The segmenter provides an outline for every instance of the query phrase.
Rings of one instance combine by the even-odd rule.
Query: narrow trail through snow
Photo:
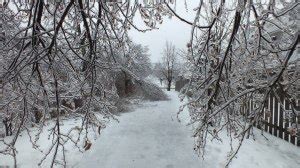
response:
[[[171,99],[167,101],[149,102],[142,102],[133,112],[124,113],[118,118],[121,123],[113,122],[109,123],[107,128],[105,128],[98,139],[92,141],[92,145],[90,149],[82,153],[72,144],[66,144],[66,153],[67,167],[80,168],[220,168],[224,167],[226,156],[230,150],[229,145],[229,140],[225,132],[221,133],[223,142],[217,141],[211,142],[209,137],[206,148],[205,160],[195,154],[193,150],[194,145],[194,141],[192,137],[192,128],[186,126],[189,119],[187,110],[184,110],[180,116],[181,122],[177,122],[177,114],[180,104],[177,92],[166,92]],[[237,159],[234,159],[230,168],[282,168],[299,167],[300,163],[300,148],[267,133],[265,135],[269,140],[267,141],[261,136],[259,131],[255,129],[256,134],[255,139],[246,139],[238,154]],[[23,132],[16,145],[18,151],[17,155],[18,167],[25,168],[39,167],[37,165],[43,157],[39,151],[33,149],[26,132]],[[48,149],[51,145],[51,141],[47,139],[47,132],[43,132],[38,143],[42,149]],[[13,158],[7,155],[0,155],[0,166],[8,166],[13,167]],[[65,129],[75,126],[79,122],[71,120],[62,125]],[[51,157],[40,167],[49,167]],[[50,128],[51,124],[46,126]],[[0,143],[0,149],[3,147]],[[54,167],[61,167],[57,165]]]
[[[96,140],[90,150],[74,158],[69,158],[72,162],[73,167],[80,168],[90,167],[113,168],[220,168],[224,167],[226,160],[226,156],[230,150],[229,145],[229,140],[225,132],[220,135],[223,137],[223,142],[217,141],[212,142],[208,138],[205,160],[195,154],[193,149],[194,145],[194,141],[192,137],[192,128],[186,126],[189,119],[187,110],[183,111],[180,116],[181,122],[178,122],[176,115],[179,109],[180,103],[177,92],[172,91],[167,93],[170,99],[169,101],[149,102],[143,103],[132,112],[123,114],[119,117],[120,123],[111,123],[103,132],[99,139]],[[281,139],[277,138],[266,133],[265,136],[268,137],[269,141],[259,135],[261,132],[255,129],[256,133],[255,140],[251,139],[246,139],[238,154],[237,158],[232,161],[231,168],[282,168],[299,167],[300,163],[300,148],[290,144]]]
[[[176,114],[180,105],[176,91],[168,93],[171,100],[159,102],[148,102],[139,107],[133,112],[125,113],[119,118],[120,123],[113,124],[104,130],[103,133],[93,146],[90,151],[85,154],[73,167],[91,167],[114,168],[183,168],[188,166],[190,168],[197,168],[201,165],[202,159],[198,158],[193,151],[193,139],[190,132],[183,122],[177,122]]]

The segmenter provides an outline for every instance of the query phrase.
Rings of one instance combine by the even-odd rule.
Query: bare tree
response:
[[[177,73],[177,55],[175,47],[172,43],[168,42],[167,41],[164,49],[163,52],[162,62],[158,63],[155,67],[157,69],[155,69],[157,76],[161,76],[158,78],[165,80],[167,85],[167,90],[170,92],[172,83]]]

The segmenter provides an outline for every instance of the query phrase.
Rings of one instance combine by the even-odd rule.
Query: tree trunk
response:
[[[7,136],[11,136],[12,134],[12,126],[10,121],[6,116],[5,119],[3,121],[5,128],[5,135]]]
[[[170,91],[171,89],[171,81],[168,81],[167,91]]]
[[[9,134],[8,131],[9,133],[8,129],[8,125],[7,120],[3,120],[3,121],[5,128],[5,135],[8,136],[9,136]]]
[[[125,71],[124,74],[124,80],[125,84],[124,82],[125,86],[125,92],[124,90],[126,96],[127,95],[129,94],[129,87],[130,79],[129,79],[127,74],[126,73]]]

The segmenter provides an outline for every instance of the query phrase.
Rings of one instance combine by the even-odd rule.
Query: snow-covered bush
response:
[[[136,87],[137,87],[140,93],[140,94],[144,99],[154,101],[166,100],[168,99],[167,95],[163,92],[161,88],[156,85],[155,84],[143,81],[142,82],[138,82],[136,83]]]

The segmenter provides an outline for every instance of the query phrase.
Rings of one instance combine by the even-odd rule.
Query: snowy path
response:
[[[224,167],[226,156],[229,150],[228,139],[223,133],[223,142],[216,141],[207,143],[207,150],[205,160],[199,157],[193,152],[194,141],[191,135],[191,128],[186,126],[188,119],[188,115],[186,110],[180,115],[181,123],[177,121],[176,114],[179,108],[180,103],[176,92],[167,92],[171,100],[167,101],[153,102],[145,102],[140,105],[132,112],[124,113],[118,118],[120,123],[114,122],[110,123],[106,129],[104,129],[99,138],[93,141],[90,150],[81,153],[72,145],[67,145],[67,152],[66,156],[67,162],[67,167],[82,168],[183,168],[219,168]],[[258,135],[260,133],[255,130],[257,133],[256,140],[250,139],[246,139],[238,154],[237,160],[235,158],[229,168],[286,168],[299,167],[300,163],[300,148],[292,145],[276,137],[265,134],[269,141]],[[33,149],[25,133],[19,139],[17,143],[18,154],[17,155],[19,168],[32,168],[37,166],[42,157],[38,151]],[[13,161],[11,157],[0,155],[0,167],[8,165],[12,167]],[[41,147],[48,148],[50,142],[47,140],[47,136],[43,134],[39,143]],[[65,124],[65,127],[70,127],[75,124],[74,121],[68,121],[69,124]],[[49,161],[47,161],[40,167],[49,167]]]
[[[184,124],[177,122],[176,113],[178,111],[179,103],[175,92],[171,92],[170,95],[173,99],[169,101],[157,102],[151,102],[145,103],[134,112],[122,114],[120,118],[120,123],[112,125],[104,130],[97,144],[76,164],[75,167],[96,167],[101,165],[102,168],[182,168],[186,167],[193,168],[198,168],[202,161],[202,160],[195,155],[193,151],[193,140],[190,132]]]
[[[222,168],[225,164],[227,152],[229,152],[229,146],[224,135],[224,143],[214,141],[207,144],[207,151],[205,159],[199,158],[193,150],[194,144],[190,128],[186,126],[189,117],[186,109],[180,116],[181,122],[177,122],[176,114],[179,108],[180,104],[177,92],[167,92],[171,100],[158,102],[150,102],[144,103],[133,112],[122,114],[119,118],[121,123],[114,123],[104,130],[101,136],[92,147],[91,150],[77,158],[69,158],[73,161],[77,159],[77,163],[71,164],[77,168],[91,167],[112,168]],[[267,141],[259,135],[256,136],[256,140],[249,139],[245,140],[244,144],[240,150],[237,159],[234,159],[230,168],[282,168],[299,167],[300,163],[300,148],[294,146],[276,137],[265,134],[269,141]]]

